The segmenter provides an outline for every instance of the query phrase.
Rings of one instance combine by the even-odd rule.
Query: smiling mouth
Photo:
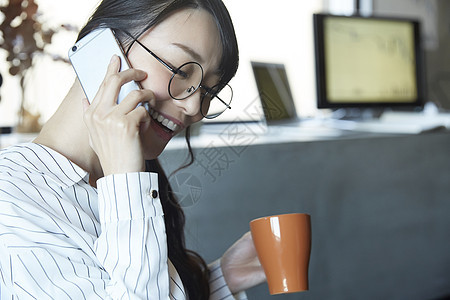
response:
[[[159,122],[157,123],[163,127],[163,128],[172,133],[178,130],[180,126],[176,124],[172,121],[166,118],[156,111],[151,108],[149,108],[148,111],[149,114],[154,121]]]

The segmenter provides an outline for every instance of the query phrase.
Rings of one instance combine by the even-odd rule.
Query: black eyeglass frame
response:
[[[171,77],[168,84],[168,92],[171,98],[178,100],[184,100],[191,96],[201,87],[206,92],[201,94],[200,112],[203,117],[209,119],[213,119],[225,112],[227,108],[231,109],[230,105],[233,98],[233,91],[230,85],[226,84],[222,86],[218,84],[211,88],[201,84],[203,80],[203,67],[197,62],[192,61],[184,63],[180,67],[176,68],[173,67],[162,59],[137,39],[129,33],[123,30],[120,30],[132,39],[132,43],[129,45],[125,54],[127,58],[134,41],[138,44],[147,52],[152,55],[152,56],[172,73]],[[170,86],[175,75],[179,75],[184,77],[188,76],[180,69],[184,66],[191,63],[195,64],[199,66],[201,70],[201,79],[197,87],[188,95],[182,98],[178,98],[173,96],[170,90]],[[211,115],[213,116],[208,116],[208,113],[204,114],[202,110],[204,100],[208,94],[211,94],[210,101],[216,98],[225,105],[225,109],[222,112]],[[217,95],[225,86],[228,86],[231,92],[231,98],[229,104],[228,104]],[[218,92],[216,93],[212,92],[217,88]]]

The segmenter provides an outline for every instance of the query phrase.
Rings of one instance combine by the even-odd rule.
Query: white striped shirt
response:
[[[165,227],[162,207],[159,199],[157,174],[144,172],[111,175],[98,180],[96,189],[89,185],[89,174],[60,154],[42,145],[27,143],[10,147],[0,152],[0,299],[187,299],[180,277],[175,268],[168,259]],[[245,292],[233,296],[224,281],[219,260],[210,265],[210,299],[246,299]]]

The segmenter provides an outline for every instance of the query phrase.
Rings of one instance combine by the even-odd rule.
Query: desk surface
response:
[[[199,135],[192,137],[191,142],[193,148],[202,148],[210,146],[220,147],[256,144],[267,144],[293,142],[309,142],[313,141],[367,138],[387,136],[419,134],[434,131],[444,131],[450,128],[450,114],[425,115],[414,113],[385,113],[382,118],[374,120],[363,120],[357,121],[326,119],[305,119],[295,123],[273,126],[268,126],[261,122],[233,122],[219,124],[211,123],[204,124],[199,131]],[[176,149],[184,147],[185,143],[183,138],[175,138],[169,144],[167,149]]]
[[[431,131],[450,129],[450,114],[439,114],[427,115],[416,113],[384,113],[380,119],[354,121],[325,118],[305,119],[294,123],[275,126],[268,126],[262,122],[233,122],[217,124],[213,123],[206,123],[199,127],[197,134],[192,136],[191,143],[194,148],[209,147],[213,142],[215,147],[236,146],[254,144],[268,144],[305,141],[306,142],[324,140],[348,139],[377,137],[389,135],[418,134]],[[0,148],[23,142],[28,142],[35,138],[37,133],[16,133],[10,134],[0,134]],[[178,137],[171,140],[167,147],[169,149],[178,149],[186,147],[184,138]]]

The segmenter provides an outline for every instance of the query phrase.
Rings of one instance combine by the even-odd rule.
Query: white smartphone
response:
[[[108,66],[113,55],[115,54],[120,57],[121,63],[120,72],[130,68],[129,63],[118,41],[110,28],[102,28],[93,31],[81,39],[73,46],[69,50],[68,56],[89,102],[92,102],[101,84],[105,77]],[[118,96],[117,103],[120,103],[131,91],[141,88],[134,80],[123,85]]]

